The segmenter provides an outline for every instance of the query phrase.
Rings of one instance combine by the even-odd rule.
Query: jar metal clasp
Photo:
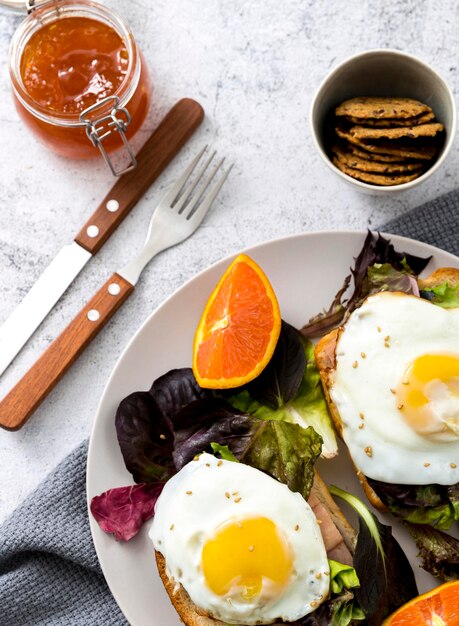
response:
[[[135,168],[137,164],[136,158],[131,146],[125,134],[126,129],[132,120],[128,110],[124,107],[119,106],[120,101],[118,96],[109,96],[82,111],[79,117],[81,123],[85,126],[87,135],[93,145],[99,149],[104,159],[114,176],[119,176]],[[118,132],[121,138],[129,158],[128,166],[118,171],[110,158],[103,144],[104,140],[114,132]],[[111,109],[109,113],[98,117],[93,113],[100,109],[107,109],[107,105],[111,105]]]

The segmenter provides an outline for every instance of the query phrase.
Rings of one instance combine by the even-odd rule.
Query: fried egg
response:
[[[399,293],[384,292],[368,298],[361,307],[352,313],[339,335],[335,352],[335,368],[331,375],[330,396],[339,413],[343,428],[343,438],[355,464],[367,477],[386,482],[404,484],[436,484],[449,485],[459,482],[459,309],[444,309],[418,297]]]
[[[278,619],[293,621],[315,610],[329,594],[329,568],[326,551],[315,515],[302,496],[260,471],[241,463],[220,460],[209,454],[202,454],[183,468],[167,482],[157,502],[150,535],[154,548],[165,557],[167,575],[177,586],[182,585],[195,605],[213,617],[232,624],[269,624]]]

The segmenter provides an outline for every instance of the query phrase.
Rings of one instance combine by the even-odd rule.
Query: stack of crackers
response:
[[[402,184],[415,179],[425,172],[434,162],[444,140],[444,126],[436,121],[434,112],[429,106],[419,101],[408,98],[374,97],[358,97],[342,102],[335,110],[335,127],[334,142],[331,148],[333,162],[343,173],[366,183],[385,186]]]

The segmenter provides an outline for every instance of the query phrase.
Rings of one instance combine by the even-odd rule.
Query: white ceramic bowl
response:
[[[345,60],[328,74],[318,89],[312,102],[310,118],[311,131],[316,146],[326,165],[343,180],[358,190],[376,195],[392,193],[410,189],[422,183],[439,170],[451,149],[456,131],[456,108],[453,94],[444,79],[434,70],[416,57],[396,50],[386,49],[377,49],[360,53]],[[431,167],[419,177],[407,183],[391,186],[378,186],[359,181],[341,172],[332,162],[327,151],[327,129],[330,125],[326,123],[336,105],[347,99],[361,96],[377,96],[410,97],[428,104],[434,111],[437,118],[445,127],[445,141],[437,158]]]

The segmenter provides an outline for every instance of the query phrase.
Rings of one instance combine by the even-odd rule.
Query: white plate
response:
[[[106,490],[133,483],[132,478],[125,468],[116,437],[114,422],[115,411],[121,399],[133,391],[149,389],[154,379],[173,368],[190,366],[193,335],[207,298],[230,261],[229,257],[214,265],[184,285],[149,317],[126,347],[108,381],[99,405],[90,441],[87,470],[87,492],[88,500]],[[361,248],[366,232],[321,232],[301,234],[267,242],[245,251],[258,262],[266,273],[278,297],[283,319],[300,328],[313,315],[329,305]],[[117,543],[113,537],[102,532],[90,514],[90,523],[97,554],[110,589],[131,626],[177,626],[181,623],[171,605],[157,573],[152,546],[147,536],[149,524],[129,543]],[[338,458],[328,462],[320,462],[320,472],[324,479],[358,495],[363,494],[344,450]],[[390,235],[396,249],[423,256],[434,255],[427,273],[440,266],[459,266],[459,258],[436,248],[404,238]],[[398,525],[391,520],[396,535],[412,562],[421,592],[437,584],[434,579],[417,567],[414,545]]]

